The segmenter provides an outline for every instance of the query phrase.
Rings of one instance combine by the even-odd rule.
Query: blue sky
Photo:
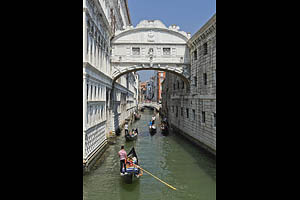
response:
[[[134,27],[142,20],[160,20],[168,27],[173,24],[179,25],[181,31],[189,32],[193,35],[216,13],[216,0],[128,0],[128,4],[131,20]],[[149,79],[150,75],[153,75],[153,71],[139,71],[141,82]]]

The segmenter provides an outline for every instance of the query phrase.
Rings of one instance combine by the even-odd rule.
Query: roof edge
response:
[[[194,40],[203,32],[212,24],[216,21],[216,13],[200,28],[189,40],[189,42],[192,42]]]
[[[129,22],[129,24],[133,24],[131,22],[131,19],[128,6],[128,0],[125,0],[125,2],[126,10]]]

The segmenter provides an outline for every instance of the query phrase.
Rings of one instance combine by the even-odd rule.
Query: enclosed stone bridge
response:
[[[151,102],[149,103],[140,103],[138,104],[138,108],[147,107],[151,107],[157,110],[158,112],[160,110],[162,105],[155,102]]]
[[[156,70],[169,72],[177,75],[182,78],[185,83],[189,86],[190,66],[190,61],[189,50],[187,44],[190,35],[183,31],[180,31],[178,25],[173,25],[168,28],[159,20],[142,20],[135,28],[131,26],[127,27],[124,27],[124,30],[116,32],[115,36],[112,40],[112,53],[111,62],[113,70],[113,83],[121,76],[127,73],[142,70]]]

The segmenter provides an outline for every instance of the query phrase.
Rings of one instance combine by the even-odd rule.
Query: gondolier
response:
[[[122,174],[126,173],[126,164],[127,154],[125,150],[124,151],[124,146],[121,146],[121,149],[118,153],[118,154],[120,158],[120,173]],[[124,168],[124,173],[123,170],[123,166]]]
[[[126,141],[132,141],[136,139],[137,139],[137,133],[133,128],[132,131],[131,131],[127,134],[125,134],[125,137]]]
[[[156,117],[154,115],[152,118],[152,124],[154,124],[156,119]]]
[[[132,183],[134,177],[137,178],[138,178],[143,174],[142,171],[135,165],[139,165],[139,161],[136,153],[134,147],[132,147],[132,148],[127,155],[126,170],[125,176],[124,174],[121,174],[121,177],[124,178],[126,183]]]
[[[125,131],[125,135],[129,134],[128,133],[128,123],[126,122],[124,127]]]

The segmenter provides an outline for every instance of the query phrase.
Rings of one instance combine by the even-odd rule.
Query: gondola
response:
[[[128,134],[125,134],[125,137],[126,141],[132,141],[136,139],[137,139],[137,134],[138,134],[135,130],[134,133],[130,134],[132,135]]]
[[[127,155],[126,169],[126,173],[123,175],[121,175],[124,179],[126,183],[132,183],[134,177],[138,179],[142,174],[142,171],[136,166],[133,164],[139,165],[139,163],[137,155],[133,146],[132,148],[128,154]],[[124,172],[124,167],[123,170]]]
[[[162,123],[160,129],[161,127],[161,132],[163,135],[167,135],[168,133],[168,126],[166,124]]]
[[[140,114],[136,114],[134,115],[135,119],[136,120],[138,120],[142,117],[141,116]]]
[[[156,133],[156,129],[155,125],[151,125],[150,127],[149,125],[149,131],[151,135],[155,134]]]

